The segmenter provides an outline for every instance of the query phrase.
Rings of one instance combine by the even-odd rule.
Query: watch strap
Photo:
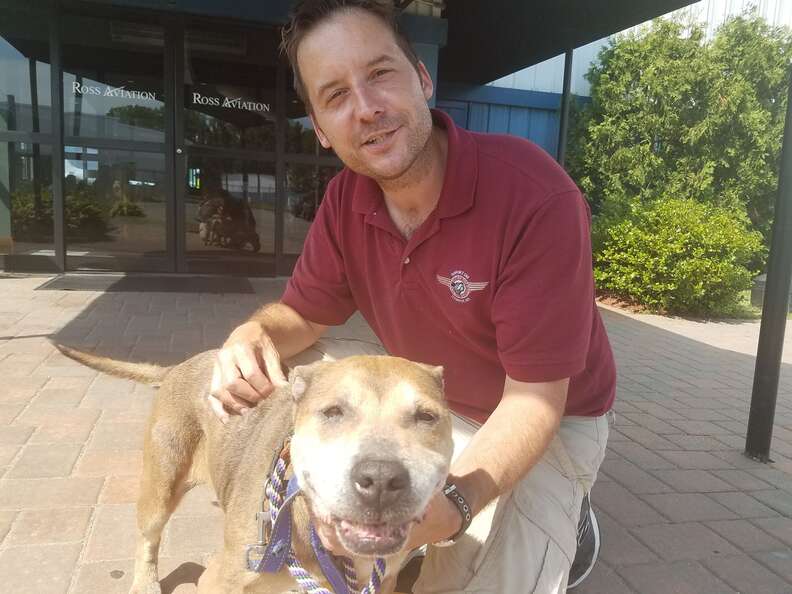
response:
[[[443,493],[457,508],[462,519],[462,524],[458,532],[448,539],[434,544],[437,546],[449,546],[455,543],[468,529],[472,521],[472,511],[469,504],[453,483],[447,484],[443,487]]]

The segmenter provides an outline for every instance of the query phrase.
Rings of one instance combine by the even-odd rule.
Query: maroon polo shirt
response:
[[[342,324],[359,309],[389,353],[417,361],[443,366],[447,399],[454,411],[483,422],[500,403],[506,375],[521,382],[544,382],[571,377],[565,415],[598,416],[608,411],[614,401],[616,372],[612,353],[595,301],[590,240],[590,214],[587,203],[566,173],[540,147],[514,136],[472,133],[456,126],[447,114],[432,110],[434,121],[448,132],[448,155],[443,188],[437,207],[408,241],[400,234],[390,218],[377,183],[346,168],[331,181],[282,300],[310,321],[326,325]]]

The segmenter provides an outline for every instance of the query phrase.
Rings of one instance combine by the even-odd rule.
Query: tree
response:
[[[789,29],[770,27],[753,11],[724,23],[712,40],[707,40],[700,26],[661,18],[645,30],[616,38],[601,54],[587,76],[592,85],[592,102],[584,108],[571,145],[570,171],[586,193],[597,216],[594,240],[595,250],[601,248],[607,228],[627,218],[656,201],[664,199],[690,199],[745,213],[768,242],[776,189],[792,47]]]

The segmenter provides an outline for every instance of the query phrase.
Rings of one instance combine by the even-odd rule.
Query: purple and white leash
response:
[[[278,526],[278,532],[285,532],[285,540],[276,544],[276,548],[264,544],[261,532],[258,544],[249,546],[248,565],[251,570],[260,572],[277,570],[279,563],[272,557],[285,553],[285,565],[301,590],[307,594],[335,594],[321,586],[311,574],[300,565],[291,546],[290,528],[281,525],[278,521],[281,510],[285,510],[299,491],[295,478],[293,484],[285,479],[290,451],[290,443],[286,441],[265,487],[265,496],[269,502],[269,513],[272,530],[271,536],[273,540]],[[341,558],[343,569],[343,582],[334,584],[338,594],[351,594],[358,591],[357,576],[353,565],[347,557]],[[313,527],[311,527],[311,543],[321,567],[331,584],[339,581],[332,579],[331,573],[336,569]],[[385,561],[381,558],[376,558],[368,584],[360,590],[360,594],[378,594],[385,572]],[[250,561],[250,548],[266,549],[261,559],[257,561]],[[288,551],[281,550],[288,545]]]

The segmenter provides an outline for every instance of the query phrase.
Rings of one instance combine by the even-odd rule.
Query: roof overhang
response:
[[[448,42],[440,52],[439,76],[442,80],[479,85],[486,83],[547,59],[693,3],[694,0],[519,0],[447,0],[443,15],[448,21]]]

